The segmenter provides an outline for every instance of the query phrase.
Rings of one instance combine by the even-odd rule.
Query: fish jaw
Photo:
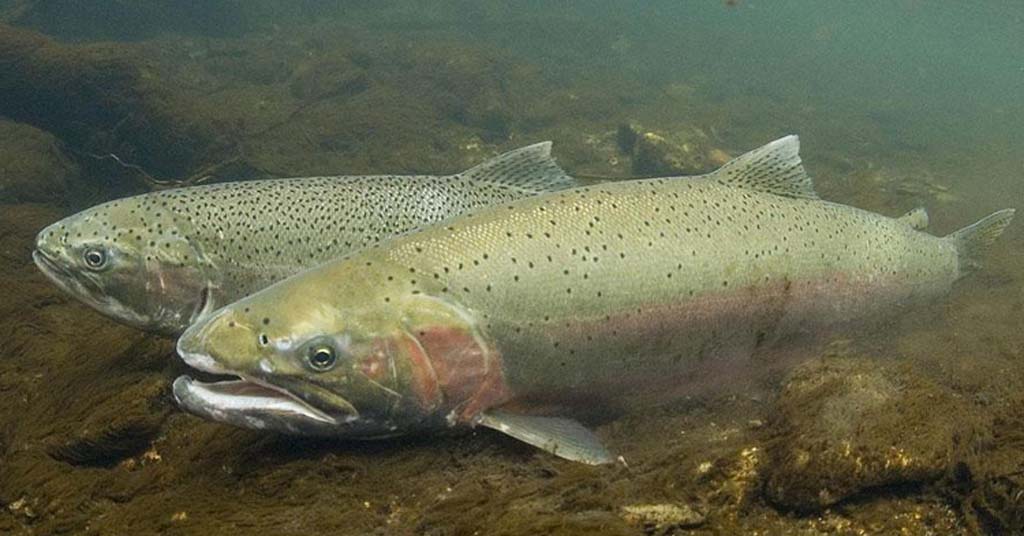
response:
[[[285,391],[243,379],[211,382],[197,381],[188,376],[181,376],[173,383],[173,395],[179,406],[189,412],[208,419],[244,428],[275,431],[292,434],[321,436],[338,434],[343,421],[317,410]],[[357,420],[359,416],[349,416],[353,420]]]
[[[185,410],[208,419],[244,428],[275,431],[301,435],[345,435],[347,424],[360,422],[358,411],[340,397],[332,397],[332,413],[322,410],[290,391],[258,377],[260,367],[253,369],[246,364],[257,349],[247,341],[257,336],[235,324],[231,309],[227,308],[215,313],[189,328],[178,340],[177,352],[188,365],[198,370],[213,374],[235,376],[230,380],[202,382],[183,375],[174,381],[173,392],[176,402]],[[211,340],[224,341],[208,349]],[[225,340],[223,333],[229,333],[231,337]]]
[[[56,260],[42,249],[35,249],[32,253],[33,262],[48,280],[63,291],[108,317],[127,324],[159,332],[165,331],[148,317],[139,313],[113,297],[105,294],[97,284],[88,278],[80,277],[63,266],[61,262]]]
[[[148,231],[141,230],[124,212],[133,210],[130,200],[115,208],[110,202],[68,217],[48,226],[38,233],[32,257],[35,264],[49,280],[68,294],[112,319],[143,330],[172,335],[178,334],[214,307],[214,294],[220,283],[210,277],[216,271],[196,244],[188,239],[188,229],[171,222],[166,223],[167,236],[158,241],[142,239]],[[88,252],[102,252],[105,264],[97,267],[87,266],[82,257]],[[115,224],[120,231],[111,232]]]
[[[269,357],[276,350],[287,351],[287,342],[280,348],[260,346],[261,334],[246,323],[242,312],[229,306],[208,315],[184,332],[177,342],[177,352],[188,365],[203,372],[234,377],[230,380],[207,382],[198,381],[184,375],[175,381],[173,392],[176,402],[185,410],[208,419],[244,428],[274,431],[298,435],[345,437],[363,439],[392,436],[397,428],[385,419],[372,415],[362,415],[348,400],[329,389],[312,381],[303,381],[302,371],[289,370],[283,364],[274,365]]]

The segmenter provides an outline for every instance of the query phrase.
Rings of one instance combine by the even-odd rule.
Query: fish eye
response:
[[[330,370],[335,364],[337,359],[334,347],[324,344],[313,345],[308,348],[306,358],[309,366],[316,371],[321,372]]]
[[[108,260],[106,254],[103,249],[95,248],[87,248],[83,254],[83,259],[87,267],[96,270],[103,268]]]

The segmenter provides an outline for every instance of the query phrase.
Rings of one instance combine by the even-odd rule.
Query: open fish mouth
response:
[[[338,427],[359,419],[358,411],[345,401],[337,400],[342,404],[337,414],[325,412],[286,389],[256,378],[251,378],[224,367],[211,356],[194,348],[190,348],[188,342],[193,339],[188,332],[178,340],[178,353],[189,366],[201,371],[214,374],[236,376],[233,380],[206,382],[198,381],[188,376],[181,376],[173,383],[173,395],[180,407],[199,416],[245,428],[275,430],[289,433],[323,435],[332,435],[338,433]]]
[[[177,403],[188,411],[215,420],[247,428],[262,429],[279,429],[286,432],[309,433],[308,428],[337,427],[342,421],[314,407],[287,391],[265,384],[243,379],[209,382],[198,381],[188,376],[181,376],[173,383],[173,394]]]

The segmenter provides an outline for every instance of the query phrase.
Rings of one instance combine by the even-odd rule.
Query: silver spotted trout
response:
[[[177,335],[200,316],[302,270],[385,239],[467,211],[577,185],[552,159],[548,141],[502,154],[460,174],[440,176],[341,176],[277,179],[224,183],[155,192],[104,203],[59,221],[38,233],[33,259],[42,272],[64,290],[108,316],[137,328]]]
[[[188,329],[178,341],[178,352],[190,366],[209,372],[236,375],[238,380],[205,383],[183,376],[176,380],[173,393],[182,408],[233,425],[294,433],[372,438],[454,426],[487,426],[568,459],[599,465],[613,459],[594,435],[569,415],[539,411],[537,402],[558,398],[595,404],[678,382],[699,369],[700,362],[739,350],[749,351],[798,332],[884,314],[900,305],[943,296],[959,278],[977,267],[981,254],[1011,221],[1013,209],[1003,210],[948,236],[936,237],[920,230],[927,220],[921,210],[897,219],[818,199],[800,161],[797,138],[790,135],[735,159],[713,173],[698,177],[663,178],[593,185],[533,197],[477,211],[377,245],[284,280],[220,310]]]

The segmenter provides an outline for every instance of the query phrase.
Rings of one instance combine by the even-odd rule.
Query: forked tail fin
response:
[[[1003,209],[988,216],[973,224],[952,233],[946,237],[955,243],[959,256],[959,265],[961,274],[966,274],[979,268],[984,254],[1010,223],[1015,213],[1015,209]]]

